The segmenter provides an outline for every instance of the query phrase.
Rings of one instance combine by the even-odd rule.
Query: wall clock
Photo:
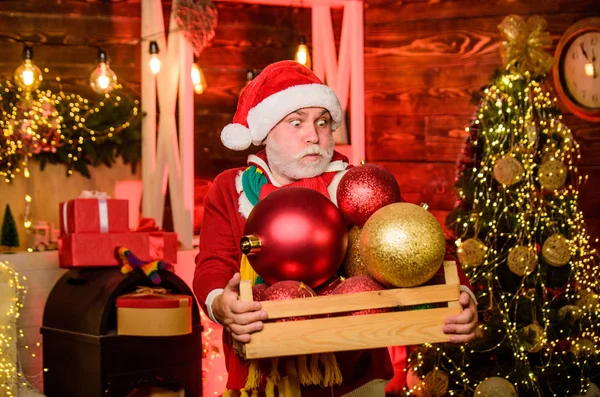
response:
[[[560,99],[571,112],[582,119],[593,122],[600,122],[600,18],[587,18],[572,25],[563,35],[558,43],[555,55],[554,76],[555,85]]]

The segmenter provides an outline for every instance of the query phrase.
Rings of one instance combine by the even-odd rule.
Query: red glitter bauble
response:
[[[252,287],[253,300],[256,301],[260,301],[265,300],[264,297],[264,292],[269,286],[269,285],[265,283],[260,283],[262,284],[257,284]]]
[[[344,277],[339,276],[331,279],[324,284],[319,287],[314,291],[320,296],[325,296],[332,295],[334,290],[345,281]]]
[[[337,200],[338,206],[346,219],[350,224],[362,226],[372,214],[381,208],[390,204],[399,202],[401,198],[400,193],[400,189],[396,180],[390,172],[379,166],[372,164],[366,164],[349,169],[341,179],[337,189]]]
[[[327,197],[317,191],[300,187],[285,187],[272,192],[255,206],[247,219],[241,244],[242,248],[254,270],[270,285],[285,280],[293,280],[303,282],[311,288],[319,286],[335,275],[342,263],[348,244],[347,229],[340,211]]]
[[[356,276],[345,279],[332,293],[336,295],[343,294],[351,294],[360,292],[377,291],[386,289],[384,286],[369,276]],[[361,315],[390,312],[390,309],[367,309],[350,313],[350,315]]]
[[[287,280],[275,283],[263,291],[262,295],[264,301],[275,300],[283,300],[301,298],[313,297],[317,295],[311,288],[304,284],[304,283],[292,280]],[[307,317],[292,317],[284,319],[276,320],[278,322],[292,321],[304,319]]]

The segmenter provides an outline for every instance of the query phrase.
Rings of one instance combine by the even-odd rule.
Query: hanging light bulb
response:
[[[114,71],[110,67],[107,52],[101,49],[98,52],[98,64],[90,75],[90,87],[96,92],[100,94],[105,94],[113,90],[117,84],[117,77]]]
[[[40,85],[43,79],[40,69],[32,62],[33,56],[33,48],[29,46],[25,46],[22,53],[23,62],[16,69],[13,76],[15,82],[24,92],[31,92],[36,90]]]
[[[158,56],[159,50],[159,49],[158,45],[156,41],[151,41],[149,47],[150,58],[149,63],[150,68],[153,74],[156,75],[159,73],[161,66],[161,62]]]
[[[241,95],[245,89],[255,77],[255,73],[253,69],[247,69],[246,74],[246,82],[245,84],[240,91],[239,95]]]
[[[206,90],[207,86],[207,82],[202,70],[196,62],[194,62],[191,68],[191,75],[192,83],[194,87],[194,91],[198,94],[202,94]]]
[[[311,60],[308,48],[306,44],[306,38],[303,34],[300,37],[300,43],[297,50],[295,58],[296,61],[301,64],[309,68],[311,68]]]

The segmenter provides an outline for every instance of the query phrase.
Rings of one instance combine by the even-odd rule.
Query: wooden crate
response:
[[[460,286],[455,261],[444,261],[445,284],[338,295],[321,296],[288,300],[262,302],[262,309],[268,313],[268,319],[261,331],[251,334],[250,342],[237,345],[236,349],[245,358],[252,359],[378,348],[392,346],[445,342],[449,341],[449,335],[442,333],[444,321],[448,316],[459,314],[462,309],[458,301]],[[446,307],[352,316],[348,315],[283,322],[271,322],[274,320],[298,316],[311,316],[349,312],[366,309],[395,308],[426,304],[447,303]],[[249,281],[243,280],[240,285],[240,299],[244,301],[252,301],[252,289]]]

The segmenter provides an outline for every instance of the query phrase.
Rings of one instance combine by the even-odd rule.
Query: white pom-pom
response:
[[[224,145],[228,148],[233,150],[240,151],[244,150],[250,147],[251,143],[251,139],[250,130],[246,127],[240,124],[232,123],[224,127],[221,133],[221,140]]]

